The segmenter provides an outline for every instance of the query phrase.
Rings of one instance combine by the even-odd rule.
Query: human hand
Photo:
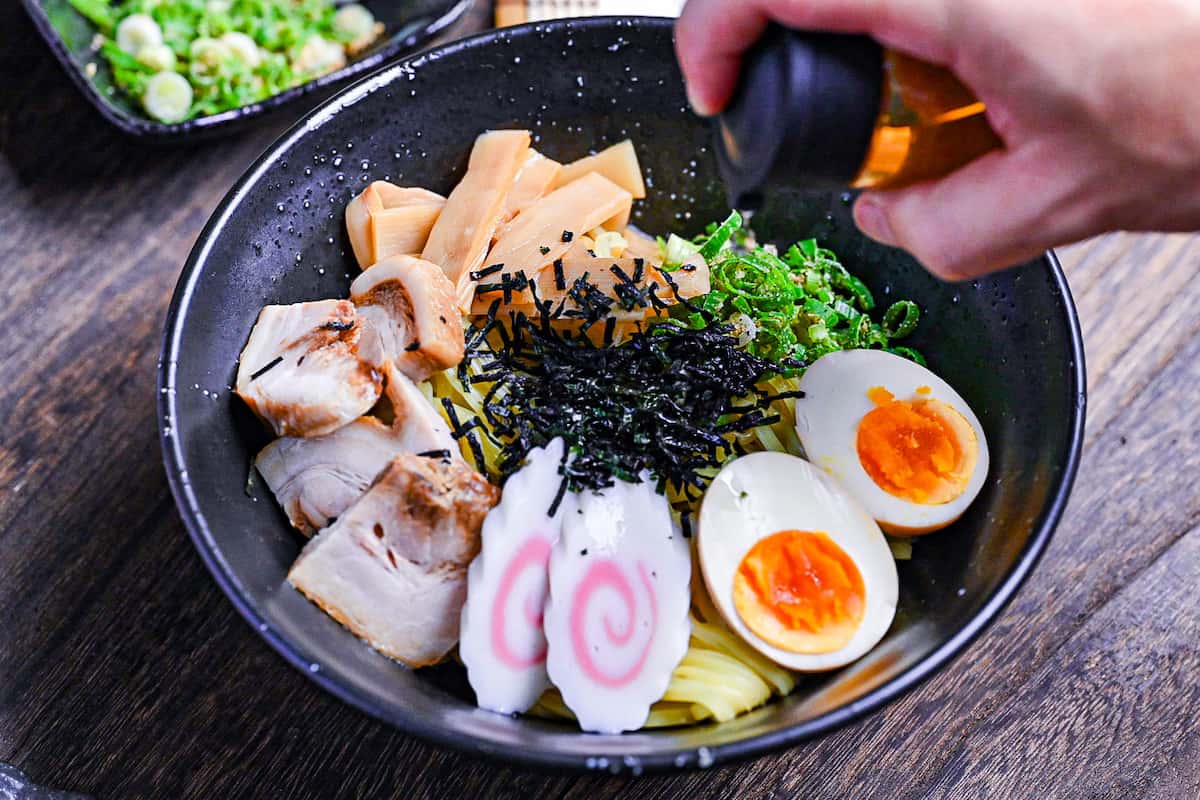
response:
[[[986,104],[988,121],[1006,145],[941,178],[902,189],[865,192],[854,206],[855,221],[867,236],[910,251],[933,273],[950,280],[974,277],[1038,256],[1043,250],[1111,230],[1200,230],[1200,106],[1195,81],[1200,80],[1200,5],[1191,0],[872,0],[689,0],[676,29],[676,47],[694,109],[704,116],[720,113],[735,89],[742,56],[772,20],[792,28],[867,34],[888,47],[949,68]]]

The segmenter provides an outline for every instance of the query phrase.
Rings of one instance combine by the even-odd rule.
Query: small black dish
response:
[[[25,9],[61,64],[88,100],[106,120],[130,136],[165,141],[204,138],[231,132],[248,124],[265,114],[316,91],[333,87],[380,65],[383,61],[413,50],[458,20],[476,0],[360,0],[387,27],[382,39],[341,69],[253,104],[219,113],[170,124],[158,122],[146,115],[136,101],[117,88],[107,62],[91,45],[98,29],[64,0],[22,0]],[[89,76],[89,64],[95,64],[95,72]]]
[[[302,543],[262,485],[245,486],[251,459],[266,440],[261,427],[230,390],[240,352],[262,305],[346,296],[354,272],[343,222],[344,204],[370,180],[385,179],[447,193],[462,173],[474,138],[485,128],[530,127],[539,149],[561,160],[631,137],[646,173],[649,196],[634,213],[647,232],[693,234],[728,211],[712,151],[710,126],[689,112],[674,57],[670,21],[609,19],[521,26],[454,42],[394,64],[331,100],[288,132],[253,165],[218,208],[190,254],[169,311],[159,373],[159,411],[166,472],[188,531],[220,586],[264,639],[307,677],[345,701],[411,734],[477,755],[546,768],[627,772],[694,768],[754,756],[824,734],[893,700],[942,668],[999,614],[1042,555],[1067,502],[1082,443],[1085,399],[1083,352],[1078,323],[1063,274],[1053,254],[964,286],[940,283],[903,252],[868,241],[852,225],[848,196],[790,191],[769,194],[753,221],[761,241],[789,242],[815,234],[881,297],[914,297],[925,317],[912,342],[976,410],[990,443],[992,470],[979,499],[958,523],[915,543],[913,560],[900,563],[901,609],[886,639],[868,656],[841,671],[805,679],[794,694],[729,722],[614,736],[583,734],[571,724],[498,715],[476,708],[461,669],[453,664],[414,673],[375,653],[284,582]]]

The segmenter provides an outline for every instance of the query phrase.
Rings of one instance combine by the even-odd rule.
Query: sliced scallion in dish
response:
[[[854,348],[880,348],[920,360],[919,355],[907,348],[896,348],[892,343],[912,333],[921,317],[916,303],[901,299],[886,310],[878,323],[869,315],[875,308],[874,296],[862,281],[849,273],[831,250],[819,246],[815,238],[797,242],[781,254],[771,247],[757,245],[743,226],[743,220],[735,211],[725,221],[708,226],[708,233],[692,242],[709,263],[712,289],[699,303],[706,312],[742,331],[749,352],[782,365],[789,375],[800,369],[793,362],[811,362],[825,353]],[[702,317],[694,313],[688,319],[694,328],[707,324]],[[666,242],[668,264],[672,242]],[[677,253],[685,249],[683,244],[675,243]]]
[[[75,9],[99,28],[103,38],[98,51],[110,66],[117,87],[140,102],[148,115],[166,124],[217,113],[254,103],[345,66],[348,58],[371,45],[384,30],[367,8],[355,3],[336,7],[331,0],[68,0]],[[179,105],[187,95],[180,86],[181,79],[189,85],[190,99],[181,113]],[[169,90],[170,102],[163,103],[164,86]]]

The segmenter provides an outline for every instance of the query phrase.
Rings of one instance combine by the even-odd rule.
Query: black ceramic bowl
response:
[[[881,296],[914,297],[924,309],[924,321],[911,343],[926,353],[932,367],[958,389],[979,415],[990,443],[992,464],[988,483],[968,514],[951,528],[918,540],[912,560],[900,564],[901,602],[895,625],[878,648],[848,669],[805,680],[793,695],[727,723],[613,736],[582,734],[569,724],[501,716],[477,709],[459,667],[412,672],[378,655],[284,583],[285,574],[302,545],[266,491],[245,488],[250,459],[265,440],[259,425],[230,392],[239,353],[261,306],[346,295],[353,268],[341,217],[345,203],[370,180],[383,178],[447,192],[461,175],[473,139],[482,129],[522,126],[535,130],[538,148],[561,160],[632,136],[651,191],[635,218],[647,231],[692,234],[726,212],[706,124],[689,113],[673,57],[670,22],[597,19],[494,32],[448,45],[387,68],[337,97],[283,137],[243,178],[218,209],[191,253],[170,309],[160,371],[162,438],[167,471],[184,521],[215,578],[249,622],[289,661],[324,688],[376,717],[424,739],[511,762],[577,769],[633,770],[693,767],[746,757],[815,737],[890,701],[942,667],[993,619],[1037,563],[1063,510],[1077,464],[1084,417],[1084,374],[1078,325],[1063,275],[1053,255],[969,285],[940,284],[901,251],[880,247],[856,233],[844,198],[794,192],[772,196],[753,221],[762,239],[786,242],[816,234]]]
[[[199,138],[233,131],[269,112],[322,89],[329,88],[377,67],[385,60],[411,51],[459,19],[475,0],[360,0],[386,27],[384,37],[341,69],[253,104],[228,111],[171,124],[159,122],[145,114],[138,102],[117,89],[106,60],[92,49],[92,41],[97,32],[96,27],[76,11],[67,0],[22,0],[27,12],[59,61],[85,96],[105,119],[129,135],[165,141]],[[95,74],[89,74],[88,64],[96,64]]]

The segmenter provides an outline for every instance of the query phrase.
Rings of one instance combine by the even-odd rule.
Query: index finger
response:
[[[729,101],[738,80],[743,55],[762,34],[770,20],[792,28],[833,32],[868,34],[883,44],[936,63],[949,64],[951,35],[948,29],[949,20],[944,0],[689,0],[676,26],[676,52],[686,81],[689,99],[697,113],[708,116],[719,113]]]

